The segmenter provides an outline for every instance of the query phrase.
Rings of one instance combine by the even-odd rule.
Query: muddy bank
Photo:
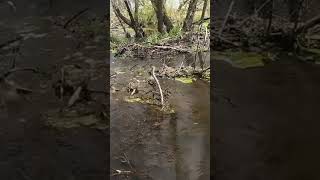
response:
[[[262,179],[318,179],[319,177],[316,168],[320,157],[318,152],[320,147],[317,142],[319,134],[317,128],[319,124],[318,120],[320,115],[317,111],[319,95],[317,92],[320,87],[319,80],[319,65],[302,63],[293,58],[283,57],[280,61],[274,62],[261,67],[249,69],[241,69],[232,67],[228,63],[221,61],[214,61],[213,64],[215,68],[215,89],[213,93],[216,94],[214,100],[213,109],[214,127],[213,129],[215,158],[214,156],[215,179],[227,179]]]
[[[105,93],[106,81],[105,75],[107,67],[106,36],[103,30],[97,31],[93,28],[88,29],[86,25],[92,21],[92,15],[96,13],[91,10],[67,28],[60,27],[57,22],[63,22],[70,18],[70,14],[59,13],[59,17],[41,13],[47,9],[39,6],[34,6],[35,11],[31,11],[27,6],[24,10],[30,10],[30,12],[20,11],[23,1],[17,3],[17,16],[2,16],[0,25],[2,30],[0,36],[1,42],[7,42],[17,37],[21,37],[19,41],[7,44],[1,48],[1,75],[12,68],[13,63],[16,68],[29,67],[37,69],[39,73],[26,72],[22,71],[14,73],[7,78],[8,81],[14,81],[16,85],[32,90],[31,94],[17,93],[14,86],[1,82],[0,88],[2,104],[0,109],[1,129],[0,142],[1,140],[0,175],[1,179],[108,179],[109,153],[107,120],[103,119],[104,113],[108,111],[108,97]],[[82,86],[87,85],[69,108],[68,103],[78,87]],[[100,21],[103,24],[103,16],[96,15]],[[73,14],[77,12],[70,9],[69,13]],[[68,8],[68,3],[60,5]],[[26,5],[40,2],[34,1]],[[71,31],[70,27],[78,27]],[[56,89],[64,89],[57,93]],[[77,7],[75,2],[75,9],[82,7]],[[42,12],[32,14],[31,12]],[[84,32],[81,28],[86,28]]]

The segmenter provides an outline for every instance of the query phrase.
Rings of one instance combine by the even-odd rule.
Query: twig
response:
[[[79,86],[76,90],[71,97],[68,102],[68,107],[70,107],[79,99],[81,91],[82,91],[82,86]]]
[[[10,74],[20,71],[31,71],[35,73],[39,73],[39,71],[33,68],[26,67],[28,68],[15,68],[11,69],[4,74],[3,77],[5,78],[9,76]]]
[[[132,171],[118,170],[114,170],[117,172],[115,173],[114,173],[110,176],[124,175],[129,175],[133,173]]]
[[[153,46],[153,47],[161,49],[170,49],[175,50],[181,52],[190,53],[190,50],[186,49],[178,48],[170,46]]]
[[[14,39],[8,41],[2,44],[0,44],[0,49],[1,49],[17,41],[19,41],[23,39],[23,38],[24,37],[20,36],[18,37],[17,37]]]
[[[62,66],[61,71],[61,80],[60,93],[60,97],[61,101],[63,101],[64,87],[63,88],[64,84],[64,69]]]
[[[264,2],[256,11],[254,15],[257,15],[268,3],[272,0],[268,0]],[[239,27],[243,27],[241,26],[244,25],[245,22],[252,18],[252,16],[250,16],[246,18],[240,22]]]
[[[90,9],[88,8],[86,8],[80,11],[74,15],[64,24],[63,28],[66,29],[69,24],[77,18],[84,13]]]
[[[223,24],[220,30],[218,37],[221,37],[223,31],[229,17],[233,7],[234,3],[234,1],[232,1],[229,6],[229,8],[224,20]]]
[[[156,82],[158,86],[160,93],[161,99],[162,109],[164,106],[164,102],[162,90],[159,82],[155,74],[155,68],[156,67],[152,66],[152,75]]]

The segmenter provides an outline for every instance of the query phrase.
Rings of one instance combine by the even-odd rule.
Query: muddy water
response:
[[[220,180],[230,180],[235,179],[242,180],[271,179],[275,180],[294,179],[319,179],[318,167],[318,163],[320,159],[319,151],[320,147],[318,140],[320,136],[319,129],[319,120],[320,116],[319,111],[320,68],[318,65],[302,63],[288,57],[282,57],[280,61],[268,64],[264,67],[243,70],[234,68],[222,61],[216,61],[213,63],[215,68],[215,81],[216,92],[214,104],[214,147],[215,155],[214,159],[215,175],[215,179]],[[232,105],[223,99],[222,95],[229,98],[236,106]]]
[[[86,127],[82,127],[71,129],[56,129],[45,125],[44,113],[50,110],[60,108],[61,102],[53,90],[54,77],[59,76],[56,71],[62,64],[78,62],[81,57],[73,57],[68,60],[64,58],[81,50],[83,61],[89,58],[104,65],[106,56],[105,49],[105,40],[95,42],[90,40],[81,48],[77,48],[79,41],[75,35],[56,26],[49,20],[54,17],[45,13],[47,10],[41,0],[35,1],[17,1],[17,14],[12,14],[5,5],[1,4],[0,37],[1,44],[19,35],[25,38],[20,46],[20,54],[15,54],[13,49],[19,45],[13,44],[8,48],[1,49],[0,53],[1,63],[0,61],[1,74],[9,68],[13,58],[16,58],[16,67],[33,67],[39,69],[43,74],[33,74],[29,72],[20,72],[13,75],[10,79],[15,81],[21,86],[32,89],[34,93],[24,96],[19,96],[15,99],[10,99],[4,92],[5,88],[1,86],[0,100],[6,99],[0,110],[0,179],[20,180],[25,179],[64,179],[68,180],[77,179],[107,179],[108,151],[107,132],[100,131]],[[93,83],[94,89],[104,90],[106,80],[100,78]],[[68,11],[73,14],[82,7],[78,7],[76,2]],[[61,0],[60,6],[68,7],[70,1],[63,5]],[[88,50],[84,46],[94,46],[95,48]],[[66,15],[61,11],[58,15]],[[106,100],[101,98],[102,102]]]
[[[115,93],[111,95],[111,154],[111,168],[114,169],[137,171],[134,176],[138,179],[153,179],[157,180],[166,179],[180,179],[201,180],[209,179],[210,157],[210,90],[208,82],[198,80],[191,84],[184,84],[177,81],[161,79],[160,82],[164,87],[168,87],[173,91],[169,101],[175,110],[175,114],[166,114],[158,110],[153,106],[136,103],[128,103],[123,101],[123,94]],[[164,60],[158,59],[128,60],[114,59],[111,63],[111,74],[116,69],[128,73],[110,83],[128,83],[123,79],[128,79],[131,74],[126,70],[136,64],[140,66],[144,66],[146,71],[150,70],[150,65],[161,65]],[[171,62],[167,61],[166,64],[181,64],[181,60],[188,61],[185,57],[180,57],[176,56]],[[126,156],[130,163],[123,163],[123,156]]]

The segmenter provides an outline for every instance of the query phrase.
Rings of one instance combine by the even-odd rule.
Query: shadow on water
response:
[[[20,45],[13,43],[7,47],[0,49],[0,71],[1,75],[11,66],[10,62],[15,58],[17,67],[33,67],[40,70],[41,74],[33,74],[29,72],[20,72],[10,76],[10,80],[14,80],[21,86],[32,89],[33,93],[23,96],[16,95],[1,83],[0,88],[1,105],[0,112],[0,179],[12,180],[33,179],[53,180],[62,179],[68,180],[79,179],[108,179],[106,167],[108,163],[107,155],[108,147],[106,132],[99,131],[85,127],[63,130],[50,127],[46,125],[43,115],[47,111],[61,107],[61,101],[54,95],[53,88],[54,78],[57,74],[56,70],[57,64],[70,63],[79,59],[74,58],[68,61],[64,59],[67,55],[71,55],[82,50],[83,63],[88,57],[104,64],[106,56],[105,47],[98,43],[88,40],[89,46],[93,44],[97,47],[89,50],[83,49],[76,49],[78,43],[70,33],[53,24],[50,18],[58,18],[54,15],[68,16],[75,13],[88,5],[88,1],[53,1],[54,11],[49,15],[47,4],[50,1],[40,0],[20,0],[15,2],[17,7],[17,12],[13,14],[5,3],[0,3],[0,44],[12,39],[19,35],[23,35],[24,39],[18,53],[11,50]],[[93,9],[105,10],[102,1],[93,1]],[[96,80],[94,85],[105,88],[105,78]]]
[[[237,69],[222,61],[216,61],[213,63],[215,68],[215,86],[219,92],[216,92],[214,106],[214,119],[215,163],[215,178],[221,180],[231,180],[236,177],[239,180],[274,179],[272,180],[297,179],[319,179],[318,167],[320,146],[318,142],[319,136],[319,112],[320,68],[318,65],[302,63],[290,57],[282,57],[279,61],[268,64],[261,68],[247,69]],[[219,100],[221,94],[228,97],[237,106],[235,107],[224,101]]]
[[[165,87],[169,87],[173,91],[169,102],[173,107],[176,113],[170,114],[166,114],[157,110],[153,106],[136,103],[127,103],[123,101],[123,94],[111,94],[111,158],[111,168],[137,171],[137,179],[179,179],[202,180],[209,179],[210,155],[210,88],[208,83],[201,80],[198,80],[191,84],[184,84],[173,80],[161,79],[160,81]],[[148,71],[148,65],[162,65],[162,59],[156,59],[132,60],[128,59],[114,59],[111,63],[111,75],[114,69],[121,69],[127,73],[126,69],[138,63],[140,65],[145,67],[144,71]],[[171,60],[166,60],[166,64],[170,66],[179,66],[183,60],[186,65],[194,63],[194,58],[191,59],[185,58],[189,56],[177,56]],[[121,160],[124,155],[130,160],[131,166],[125,163],[121,163]],[[116,80],[124,83],[125,79],[131,79],[129,73],[122,78]],[[208,55],[206,61],[196,64],[208,64]]]

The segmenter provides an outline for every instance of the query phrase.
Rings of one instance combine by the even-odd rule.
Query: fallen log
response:
[[[171,46],[152,46],[155,48],[169,50],[173,50],[185,53],[191,53],[191,51],[187,49],[179,48]]]
[[[311,28],[320,23],[320,14],[318,15],[313,18],[309,20],[301,26],[298,29],[297,27],[296,33],[298,34],[302,33]]]

